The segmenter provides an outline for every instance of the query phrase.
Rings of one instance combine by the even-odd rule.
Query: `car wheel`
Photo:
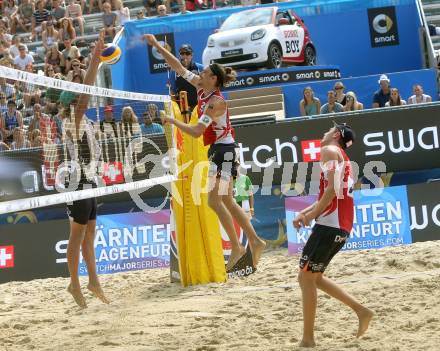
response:
[[[280,68],[282,65],[282,50],[280,46],[276,43],[271,43],[268,49],[268,56],[267,67],[270,68]]]
[[[304,65],[306,65],[311,66],[316,65],[316,51],[313,46],[309,45],[305,48],[304,57]]]

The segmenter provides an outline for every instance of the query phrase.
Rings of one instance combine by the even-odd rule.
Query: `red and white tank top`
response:
[[[316,220],[317,225],[318,224],[341,229],[349,233],[351,232],[353,224],[354,209],[353,192],[353,184],[354,184],[351,164],[349,159],[344,151],[340,148],[343,158],[343,162],[332,161],[325,164],[321,164],[322,170],[320,176],[319,199],[321,199],[325,190],[328,185],[328,171],[335,169],[335,178],[334,182],[336,194],[327,208],[320,214]]]
[[[217,143],[226,144],[231,144],[235,142],[234,135],[234,131],[231,125],[230,121],[228,108],[227,107],[225,113],[221,116],[215,119],[205,130],[203,137],[204,145],[219,144]],[[225,100],[219,89],[216,90],[209,94],[205,95],[204,90],[200,89],[197,93],[198,97],[198,103],[197,108],[199,119],[203,114],[207,106],[209,99],[214,95],[220,99]]]

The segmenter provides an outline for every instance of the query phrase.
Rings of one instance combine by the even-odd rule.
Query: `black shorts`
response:
[[[315,224],[312,230],[312,233],[305,246],[302,252],[299,264],[300,269],[306,271],[312,271],[313,273],[320,272],[324,272],[327,266],[336,253],[343,247],[349,235],[346,231],[336,228]]]
[[[89,220],[95,220],[97,216],[97,203],[96,198],[91,198],[87,199],[75,201],[71,205],[67,205],[67,213],[68,217],[78,224],[85,225],[87,224]]]
[[[236,143],[230,144],[212,144],[208,151],[208,158],[210,162],[209,176],[217,175],[217,178],[221,178],[226,180],[230,179],[231,176],[235,178],[237,175],[237,170],[238,164],[237,160]]]

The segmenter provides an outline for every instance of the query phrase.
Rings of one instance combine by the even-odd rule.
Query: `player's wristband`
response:
[[[180,76],[183,78],[189,82],[190,82],[194,79],[196,75],[192,72],[186,69],[185,69],[184,73]]]
[[[212,118],[205,114],[204,114],[199,118],[198,123],[202,124],[206,127],[208,127],[212,122],[213,121]]]

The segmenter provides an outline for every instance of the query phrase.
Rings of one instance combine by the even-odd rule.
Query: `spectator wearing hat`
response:
[[[336,82],[334,85],[334,90],[336,93],[336,101],[342,105],[345,106],[346,102],[346,95],[344,92],[345,87],[344,86],[342,82]]]
[[[374,108],[385,107],[385,104],[389,101],[390,97],[390,81],[386,74],[382,74],[378,82],[380,85],[380,90],[376,91],[373,97],[373,103],[372,107]]]
[[[414,95],[410,96],[408,99],[408,104],[416,104],[432,102],[432,97],[428,95],[424,94],[423,88],[421,85],[417,84],[413,86],[413,91]]]
[[[171,87],[172,93],[178,101],[179,95],[181,91],[186,91],[188,98],[188,105],[191,113],[193,108],[197,105],[197,88],[180,76],[175,72],[173,74],[173,78],[171,81]],[[184,44],[179,48],[180,61],[185,68],[190,71],[199,76],[203,70],[203,66],[200,64],[193,61],[193,50],[190,44]]]
[[[148,110],[143,113],[143,119],[144,123],[141,126],[141,132],[143,135],[154,134],[163,134],[164,132],[163,127],[158,123],[153,122],[154,118],[149,108]]]
[[[103,134],[104,139],[108,139],[110,140],[118,137],[118,128],[117,124],[113,115],[113,108],[111,105],[107,105],[104,109],[104,118],[100,123],[100,130]]]
[[[18,48],[19,52],[19,55],[14,58],[14,64],[15,68],[21,70],[25,70],[28,65],[32,65],[34,61],[33,57],[29,54],[26,52],[26,48],[27,47],[22,44],[20,44]]]
[[[16,110],[16,104],[14,100],[10,99],[7,104],[7,111],[1,116],[0,121],[0,131],[2,135],[4,141],[8,142],[12,142],[13,138],[13,132],[16,127],[23,128],[23,120],[22,116],[20,112]]]
[[[50,16],[50,12],[44,7],[45,3],[43,0],[37,0],[36,4],[37,8],[32,17],[32,33],[31,40],[35,40],[37,38],[38,34],[42,32],[43,30],[43,24],[48,20]]]
[[[330,90],[327,94],[328,102],[321,107],[320,113],[322,114],[326,114],[343,112],[344,108],[341,104],[336,101],[336,93],[334,90]]]

